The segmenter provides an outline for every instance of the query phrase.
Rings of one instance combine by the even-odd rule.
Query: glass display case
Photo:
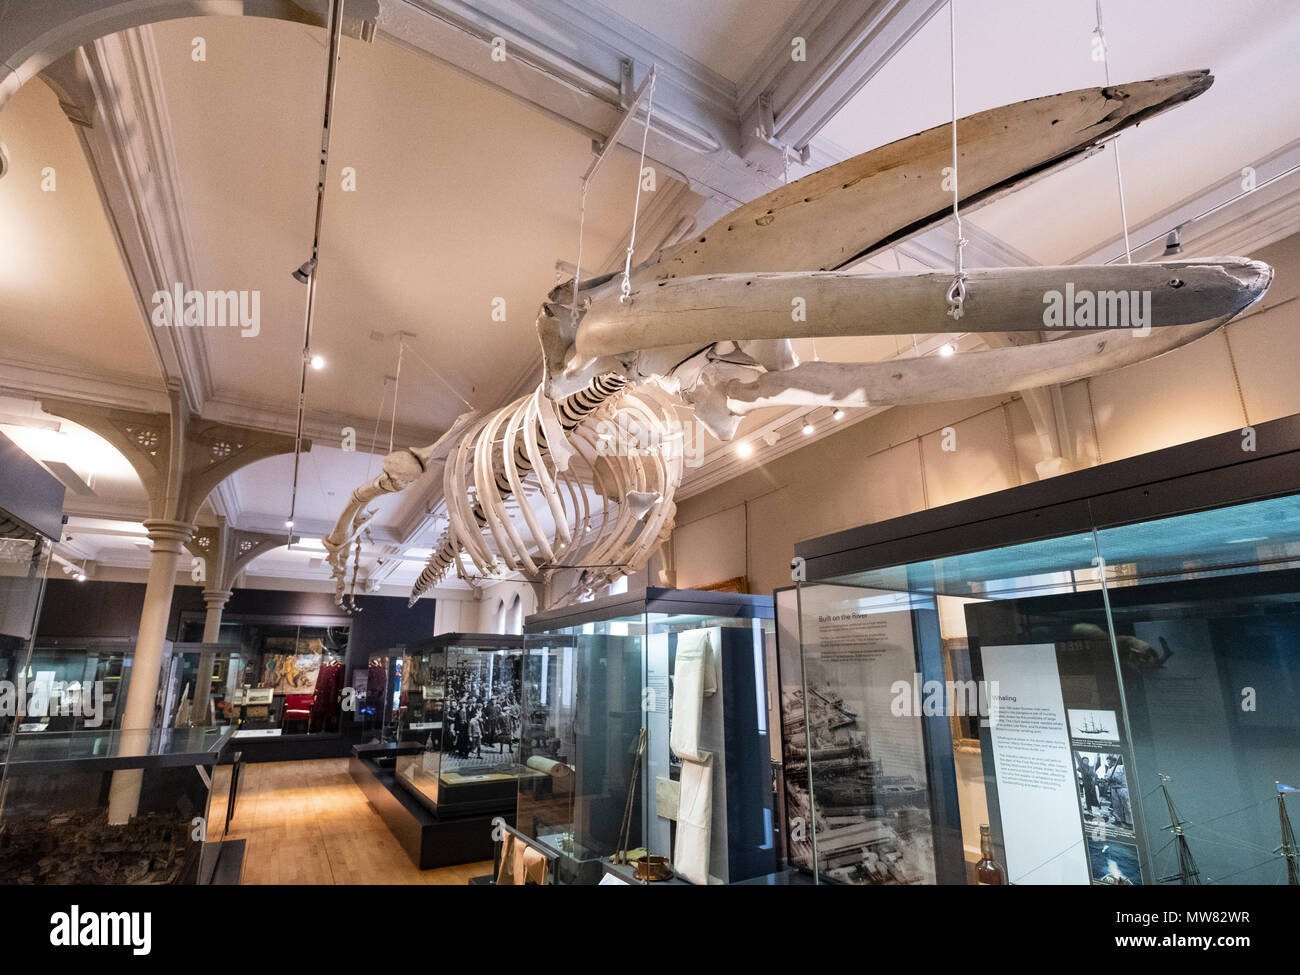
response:
[[[208,884],[232,866],[221,861],[238,853],[222,841],[226,836],[234,784],[230,775],[214,790],[214,774],[226,751],[230,732],[214,729],[82,730],[18,736],[6,757],[0,800],[0,884]],[[136,788],[128,808],[113,804],[114,789],[127,783]]]
[[[533,774],[520,778],[516,825],[521,834],[553,851],[560,883],[596,883],[618,860],[666,856],[677,879],[695,883],[731,883],[774,870],[772,785],[766,707],[765,648],[774,627],[770,597],[649,588],[537,614],[525,621],[520,760]]]
[[[265,621],[244,619],[238,626],[239,646],[213,645],[207,659],[214,665],[214,678],[225,675],[228,690],[224,710],[216,715],[236,727],[237,738],[262,738],[340,734],[345,718],[341,709],[346,678],[349,626],[324,619],[304,621]],[[219,662],[226,660],[224,671]],[[237,683],[230,683],[232,674]]]
[[[1272,457],[1243,456],[1236,434],[1086,471],[799,545],[808,581],[777,594],[791,863],[827,883],[1284,884],[1300,853],[1286,837],[1300,777],[1300,442],[1300,428],[1287,447],[1275,446]],[[1252,499],[1240,495],[1281,490],[1293,493]]]
[[[395,751],[395,780],[437,816],[443,816],[513,809],[519,774],[527,774],[518,756],[521,722],[522,638],[513,635],[448,633],[401,648],[390,655],[390,680],[386,701],[390,712],[385,724],[399,746]],[[419,745],[418,751],[407,751],[402,745]]]
[[[243,710],[257,695],[245,684],[245,666],[238,647],[226,644],[174,643],[165,658],[161,726],[174,728],[220,726],[242,727],[244,718]],[[250,718],[249,727],[257,727],[256,721]],[[274,697],[262,691],[262,698]]]
[[[53,552],[53,540],[61,536],[63,485],[0,433],[0,468],[5,474],[0,480],[0,683],[9,693],[0,693],[0,762],[8,751],[20,726],[52,717],[59,718],[70,712],[81,713],[83,702],[80,683],[73,691],[65,685],[51,698],[49,684],[43,680],[38,683],[30,664],[30,653]]]
[[[127,639],[38,639],[31,646],[30,654],[19,675],[29,702],[34,698],[49,703],[49,707],[30,709],[16,729],[22,735],[63,731],[107,729],[119,727],[119,714],[125,701],[134,653],[134,641]]]

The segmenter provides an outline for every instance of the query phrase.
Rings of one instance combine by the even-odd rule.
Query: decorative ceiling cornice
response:
[[[52,64],[42,76],[58,95],[66,115],[73,121],[140,308],[142,328],[147,329],[164,380],[179,387],[187,410],[200,413],[214,386],[200,329],[150,328],[154,293],[171,291],[178,281],[187,289],[202,290],[195,262],[180,177],[150,29],[143,26],[101,38]]]

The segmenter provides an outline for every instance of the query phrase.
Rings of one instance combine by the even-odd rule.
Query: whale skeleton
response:
[[[948,218],[953,198],[943,179],[951,160],[952,125],[943,125],[830,166],[743,205],[697,236],[661,249],[628,274],[560,284],[544,300],[537,323],[545,376],[535,391],[496,411],[463,414],[436,444],[390,452],[379,476],[356,490],[324,542],[340,605],[346,605],[348,551],[359,546],[376,511],[367,505],[441,466],[448,525],[411,592],[412,603],[453,571],[465,577],[465,560],[486,577],[512,571],[545,587],[553,603],[582,596],[643,565],[672,531],[675,492],[683,477],[682,418],[694,418],[721,440],[730,440],[745,413],[765,406],[883,406],[960,399],[1068,382],[1161,355],[1210,333],[1263,297],[1273,274],[1268,265],[1237,257],[1122,265],[1014,268],[967,271],[960,322],[948,316],[950,273],[859,274],[846,268]],[[1128,84],[1078,90],[1005,106],[957,120],[961,205],[968,211],[1082,158],[1125,129],[1201,94],[1214,80],[1205,70]],[[960,331],[989,335],[989,349],[947,356],[859,363],[799,362],[791,343],[795,338]],[[548,585],[552,574],[568,568],[576,581],[558,596]],[[613,428],[640,431],[633,444],[607,434]]]

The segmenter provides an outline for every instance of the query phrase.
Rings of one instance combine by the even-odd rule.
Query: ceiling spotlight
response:
[[[946,343],[939,348],[938,353],[942,357],[951,357],[955,352],[955,347],[950,343]]]
[[[311,258],[302,264],[299,268],[292,272],[292,277],[301,283],[306,284],[309,280],[317,265],[317,258]]]
[[[1165,244],[1164,256],[1168,257],[1182,253],[1183,250],[1181,242],[1181,225],[1173,229],[1167,236]]]
[[[294,522],[292,519],[288,519],[285,523],[286,528],[290,529],[294,526]]]
[[[806,421],[802,427],[802,432],[806,435],[810,435],[815,432],[815,425],[810,421]]]
[[[736,454],[743,459],[750,457],[753,453],[753,445],[747,441],[743,441],[736,446]]]
[[[324,368],[325,362],[323,356],[317,355],[313,355],[310,359],[310,364],[313,369],[320,370]]]
[[[843,409],[837,408],[832,411],[831,415],[834,420],[841,420],[845,416]]]
[[[75,577],[77,582],[82,582],[86,581],[87,577],[84,573],[78,572]]]

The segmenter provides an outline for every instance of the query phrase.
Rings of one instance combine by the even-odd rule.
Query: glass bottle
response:
[[[980,828],[981,858],[976,865],[975,869],[977,885],[1005,885],[1005,877],[1003,871],[994,860],[989,824],[982,824]]]

